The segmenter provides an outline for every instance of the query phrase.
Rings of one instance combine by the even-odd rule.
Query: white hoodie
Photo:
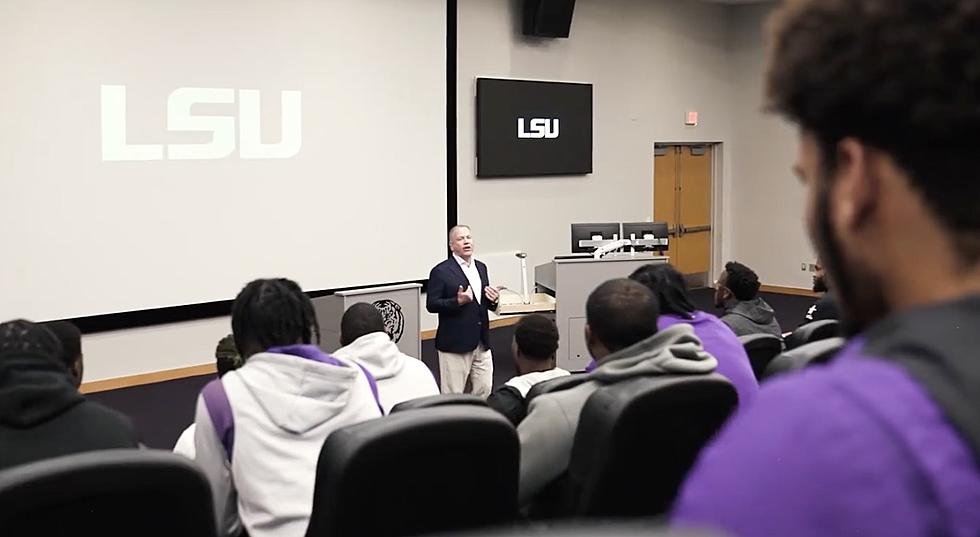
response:
[[[196,413],[195,458],[207,475],[212,487],[220,533],[229,534],[238,528],[238,519],[252,537],[303,537],[307,529],[311,509],[318,456],[327,436],[338,428],[382,416],[367,376],[356,364],[329,356],[310,345],[298,345],[251,356],[242,367],[205,388],[198,400]],[[233,423],[233,435],[220,436],[228,430],[229,413]],[[222,386],[228,403],[222,406],[220,395]],[[232,445],[230,462],[226,449]]]
[[[356,362],[365,368],[377,381],[380,402],[386,414],[396,405],[401,402],[421,397],[440,394],[432,374],[426,365],[420,360],[401,353],[396,345],[385,332],[374,332],[360,337],[353,342],[335,352],[334,356]]]

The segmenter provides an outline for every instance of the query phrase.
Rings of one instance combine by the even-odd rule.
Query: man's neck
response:
[[[540,364],[539,363],[529,364],[525,364],[525,366],[521,368],[522,372],[521,374],[524,375],[534,373],[551,371],[556,368],[556,364],[552,362]]]
[[[472,255],[466,256],[455,254],[453,255],[459,260],[463,262],[468,265],[471,263]]]

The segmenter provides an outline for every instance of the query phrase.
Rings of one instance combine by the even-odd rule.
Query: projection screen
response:
[[[10,0],[0,3],[0,224],[3,234],[0,268],[0,320],[21,317],[40,320],[132,311],[229,299],[248,281],[257,277],[290,276],[308,290],[379,284],[425,278],[430,267],[446,255],[446,9],[444,0],[90,0]]]

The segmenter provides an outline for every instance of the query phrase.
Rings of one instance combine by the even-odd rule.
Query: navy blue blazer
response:
[[[474,300],[462,306],[458,304],[456,296],[460,285],[465,289],[471,285],[465,274],[453,256],[437,265],[430,272],[426,300],[426,309],[431,313],[438,314],[438,325],[435,344],[438,351],[462,354],[472,352],[481,342],[485,349],[489,349],[489,309],[496,309],[498,303],[490,303],[484,294],[484,290],[489,284],[487,268],[484,263],[476,260],[476,265],[482,284],[479,290],[473,289],[474,297],[478,292],[481,297],[480,303]]]

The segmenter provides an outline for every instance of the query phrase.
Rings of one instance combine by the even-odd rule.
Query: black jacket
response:
[[[527,407],[525,398],[517,388],[505,385],[498,388],[491,393],[487,400],[488,406],[504,415],[515,427],[526,417],[527,411]]]
[[[484,348],[489,349],[489,309],[496,309],[497,304],[488,302],[483,291],[489,284],[488,272],[485,264],[479,261],[475,261],[482,285],[480,289],[473,289],[474,296],[478,293],[481,298],[480,302],[474,300],[464,305],[459,305],[456,298],[459,287],[467,288],[471,286],[465,274],[453,256],[433,267],[429,276],[426,300],[426,309],[431,313],[438,314],[438,326],[435,344],[438,351],[462,354],[473,351],[481,342]]]
[[[85,399],[72,384],[67,370],[54,359],[41,354],[18,352],[0,353],[0,470],[21,464],[59,456],[95,450],[138,447],[138,436],[129,419],[121,414]]]
[[[823,320],[840,320],[839,308],[835,297],[832,292],[827,292],[816,301],[808,310],[805,315],[804,321],[800,326],[813,322]]]

